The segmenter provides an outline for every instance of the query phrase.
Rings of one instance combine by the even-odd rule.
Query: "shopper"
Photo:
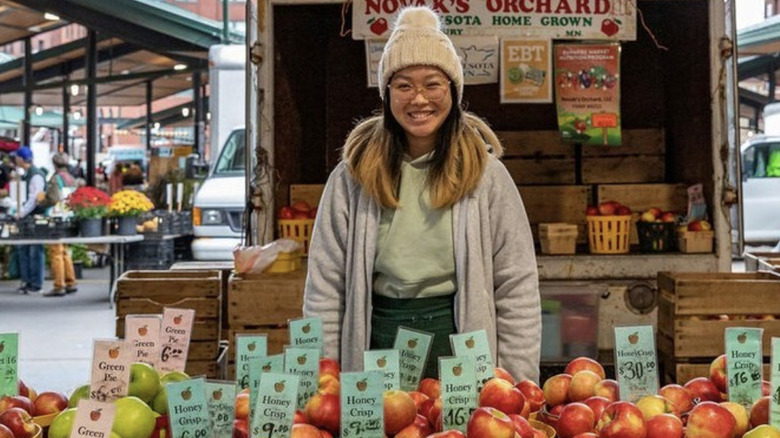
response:
[[[22,179],[26,185],[26,198],[18,213],[20,218],[30,217],[37,214],[45,214],[45,208],[38,203],[44,198],[46,183],[43,171],[32,164],[33,156],[31,149],[27,146],[23,146],[11,154],[15,157],[16,166],[25,170]],[[43,283],[44,273],[44,250],[43,245],[23,245],[18,247],[18,257],[21,285],[17,291],[21,294],[34,293],[40,292]]]
[[[344,370],[360,370],[364,349],[392,348],[397,328],[403,326],[435,333],[425,375],[437,377],[438,357],[451,355],[448,334],[485,329],[495,364],[508,370],[516,378],[538,380],[541,332],[541,312],[535,256],[529,225],[517,188],[499,158],[503,150],[495,134],[481,119],[460,109],[464,82],[460,59],[448,37],[439,30],[439,19],[429,8],[415,7],[402,10],[379,63],[379,92],[384,104],[382,114],[360,122],[347,138],[341,162],[330,175],[321,200],[311,242],[303,310],[306,316],[322,316],[326,355],[340,359]]]
[[[62,206],[67,198],[76,188],[76,181],[69,171],[69,156],[64,153],[59,153],[52,158],[55,172],[49,181],[43,206],[50,209],[49,213],[53,216],[63,215],[65,210]],[[51,273],[53,280],[53,288],[43,293],[42,296],[63,296],[69,293],[75,293],[77,289],[75,272],[68,245],[61,244],[49,245],[49,254]]]

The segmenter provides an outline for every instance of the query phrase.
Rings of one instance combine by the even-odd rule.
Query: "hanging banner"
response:
[[[505,38],[501,40],[501,80],[500,91],[501,103],[552,103],[551,68],[551,40],[543,40],[509,39]]]
[[[636,15],[635,0],[552,0],[546,1],[518,0],[354,0],[352,6],[352,34],[354,39],[385,39],[389,37],[398,12],[405,6],[428,6],[440,14],[445,33],[454,36],[477,35],[504,35],[518,37],[544,39],[578,39],[621,40],[632,41],[636,39]]]
[[[463,66],[464,84],[469,85],[494,83],[498,82],[499,60],[499,45],[498,38],[493,36],[477,36],[473,37],[455,37],[451,39]],[[386,40],[365,40],[367,80],[368,87],[378,87],[378,64],[381,58]]]
[[[554,74],[557,116],[562,140],[589,145],[618,146],[622,143],[620,112],[620,83],[619,78],[620,46],[617,42],[607,44],[556,44],[554,48]]]

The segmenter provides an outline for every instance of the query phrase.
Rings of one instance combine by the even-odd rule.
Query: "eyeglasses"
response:
[[[449,85],[451,81],[434,81],[426,83],[423,87],[416,87],[408,82],[401,81],[387,85],[388,87],[399,101],[404,102],[410,102],[415,99],[418,93],[422,95],[426,100],[433,102],[441,101],[446,96],[449,89]]]

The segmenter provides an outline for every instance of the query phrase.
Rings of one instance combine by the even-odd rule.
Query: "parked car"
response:
[[[755,135],[745,142],[741,147],[742,192],[740,198],[743,205],[744,238],[746,243],[757,244],[767,243],[774,244],[780,240],[780,135]]]

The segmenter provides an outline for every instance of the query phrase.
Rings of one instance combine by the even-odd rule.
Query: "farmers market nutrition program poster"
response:
[[[557,44],[554,48],[556,101],[559,129],[563,140],[590,145],[619,146],[622,142],[620,115],[619,72],[620,45],[615,43],[607,44]]]

